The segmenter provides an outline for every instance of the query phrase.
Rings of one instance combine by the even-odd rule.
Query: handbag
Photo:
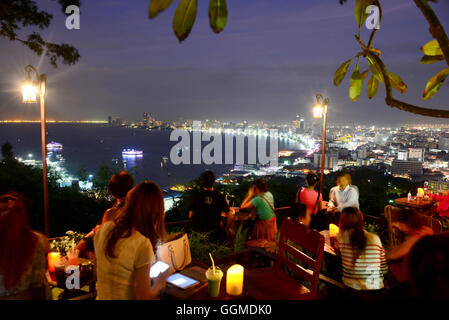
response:
[[[170,272],[173,273],[182,270],[191,263],[192,260],[189,242],[188,235],[184,233],[178,233],[173,236],[171,240],[164,243],[158,246],[156,254],[157,259],[162,261],[166,263],[170,266]]]

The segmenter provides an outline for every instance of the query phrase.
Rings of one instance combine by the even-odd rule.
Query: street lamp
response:
[[[329,99],[322,96],[322,94],[317,94],[316,97],[317,103],[313,107],[313,118],[322,118],[323,120],[322,146],[321,160],[320,181],[320,192],[322,195],[323,187],[324,174],[325,152],[326,127],[327,123],[327,115],[328,105]]]
[[[41,127],[41,134],[43,174],[43,184],[44,206],[45,234],[48,238],[49,234],[49,212],[47,167],[46,150],[46,118],[45,105],[46,83],[46,74],[39,74],[35,67],[28,65],[25,67],[26,79],[22,84],[22,94],[24,103],[36,103],[38,95],[40,99]],[[34,72],[36,76],[36,80],[32,80],[31,74]]]

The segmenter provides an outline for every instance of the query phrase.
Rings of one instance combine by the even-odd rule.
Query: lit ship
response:
[[[122,156],[134,156],[139,157],[143,156],[143,151],[132,149],[123,149],[122,154]]]
[[[61,151],[63,147],[63,145],[59,143],[53,141],[49,143],[48,143],[46,147],[47,147],[47,150],[52,151]]]

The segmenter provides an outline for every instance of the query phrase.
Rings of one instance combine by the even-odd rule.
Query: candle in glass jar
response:
[[[334,224],[330,224],[329,227],[329,236],[332,237],[336,237],[339,231],[339,227]]]
[[[241,295],[243,290],[243,289],[244,267],[240,265],[236,264],[235,264],[228,269],[227,273],[226,286],[226,290],[227,294],[232,295]]]
[[[49,252],[48,255],[48,268],[49,272],[55,272],[55,266],[59,261],[60,257],[60,253],[58,252]]]

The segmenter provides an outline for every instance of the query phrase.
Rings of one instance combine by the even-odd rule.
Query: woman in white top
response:
[[[364,230],[364,219],[363,215],[358,208],[352,207],[348,207],[342,210],[339,225],[339,232],[337,235],[337,245],[342,259],[343,277],[342,279],[344,284],[356,290],[380,290],[384,288],[384,274],[389,270],[386,261],[386,255],[380,239],[377,235]]]
[[[125,206],[115,219],[104,224],[95,236],[94,243],[96,258],[98,284],[97,289],[97,298],[103,300],[156,299],[160,291],[165,285],[165,279],[168,275],[167,271],[151,282],[150,275],[150,267],[155,262],[155,258],[153,249],[159,240],[164,240],[166,234],[164,218],[164,211],[163,192],[157,184],[146,181],[133,188],[128,192]]]

